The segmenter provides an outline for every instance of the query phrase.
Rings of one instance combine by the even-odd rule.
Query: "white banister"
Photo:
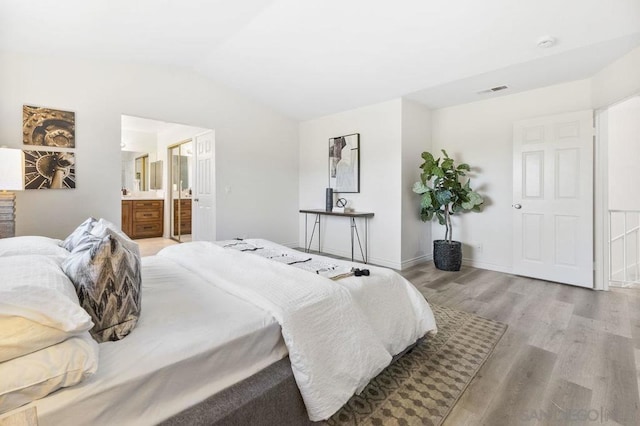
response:
[[[611,286],[626,287],[640,285],[640,211],[632,210],[609,210],[609,280]],[[621,225],[622,232],[619,231]],[[613,236],[615,231],[617,236]],[[619,247],[621,242],[622,247]]]

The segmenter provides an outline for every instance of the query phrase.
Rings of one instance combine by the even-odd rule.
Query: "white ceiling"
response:
[[[297,119],[306,119],[407,95],[432,107],[438,107],[482,99],[477,91],[505,83],[511,87],[504,94],[586,77],[640,44],[640,0],[340,0],[91,0],[3,0],[0,4],[0,49],[5,50],[122,61],[165,64],[191,68]],[[537,39],[549,34],[558,40],[557,46],[547,49],[536,48]]]

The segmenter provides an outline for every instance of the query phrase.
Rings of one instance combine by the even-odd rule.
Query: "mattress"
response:
[[[270,314],[213,286],[169,260],[156,257],[143,258],[142,314],[136,328],[123,341],[100,343],[99,369],[94,376],[78,385],[58,391],[42,399],[15,410],[17,412],[31,406],[37,407],[39,425],[140,425],[157,423],[254,374],[286,356],[287,350],[282,339],[280,327]]]

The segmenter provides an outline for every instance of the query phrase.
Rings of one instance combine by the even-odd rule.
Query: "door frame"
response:
[[[173,204],[174,206],[173,188],[172,184],[173,180],[173,173],[172,150],[177,147],[181,153],[181,146],[190,142],[192,142],[193,138],[188,138],[178,142],[167,146],[167,164],[168,168],[167,179],[167,190],[169,205],[169,238],[177,242],[181,242],[181,232],[178,233],[177,237],[173,236],[174,217]],[[178,200],[182,199],[180,195],[182,189],[178,189]],[[178,216],[180,216],[180,203],[178,203]],[[195,180],[195,169],[193,174]],[[193,216],[192,218],[192,229],[193,227]],[[194,163],[194,169],[195,167],[195,161]]]
[[[609,106],[594,110],[595,141],[594,146],[594,260],[595,264],[594,279],[594,290],[609,291],[609,254],[608,245],[609,237],[608,214],[608,110]]]

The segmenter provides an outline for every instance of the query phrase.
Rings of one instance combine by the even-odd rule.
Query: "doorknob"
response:
[[[520,209],[522,208],[521,204],[515,204],[512,206],[516,209]]]
[[[196,198],[195,197],[194,202],[199,202],[199,200],[200,199]]]

